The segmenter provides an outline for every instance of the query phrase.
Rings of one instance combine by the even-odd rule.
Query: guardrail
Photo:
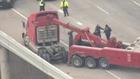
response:
[[[11,52],[15,54],[23,59],[37,68],[48,75],[49,75],[55,78],[56,79],[74,79],[72,78],[60,70],[55,67],[49,63],[45,61],[45,60],[38,56],[34,53],[19,43],[17,42],[12,38],[6,34],[4,32],[0,31],[0,44],[4,47],[11,51]]]

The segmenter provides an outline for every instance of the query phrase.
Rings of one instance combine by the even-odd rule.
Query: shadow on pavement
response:
[[[108,69],[111,70],[119,71],[126,72],[140,72],[140,68],[129,67],[117,66],[113,65]]]

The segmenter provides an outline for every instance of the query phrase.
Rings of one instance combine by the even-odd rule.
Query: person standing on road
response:
[[[45,11],[45,4],[44,0],[41,0],[39,1],[40,11]]]
[[[101,37],[101,31],[99,30],[105,30],[103,28],[99,26],[99,24],[97,24],[96,28],[95,26],[95,31],[96,32],[92,33],[100,37]]]
[[[112,30],[106,23],[104,32],[108,41],[110,38],[111,32]]]
[[[69,31],[68,33],[69,37],[69,48],[72,46],[73,42],[73,31]]]
[[[68,9],[69,4],[68,1],[64,0],[62,2],[61,0],[60,7],[62,10],[63,8],[64,17],[66,17],[66,15],[69,16]]]

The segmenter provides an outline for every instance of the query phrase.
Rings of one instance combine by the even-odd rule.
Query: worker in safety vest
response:
[[[66,15],[69,16],[68,9],[69,4],[68,1],[64,0],[62,2],[61,0],[60,7],[62,10],[63,8],[64,18]]]
[[[39,1],[40,11],[44,11],[45,9],[45,4],[44,0],[41,0]]]

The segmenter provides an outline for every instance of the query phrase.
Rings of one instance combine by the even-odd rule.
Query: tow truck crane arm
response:
[[[97,36],[92,34],[92,32],[91,34],[88,27],[87,27],[83,29],[81,29],[69,24],[70,23],[65,23],[55,18],[54,19],[54,15],[50,14],[46,16],[47,20],[52,24],[60,25],[64,28],[66,28],[77,33],[77,35],[75,37],[73,44],[76,44],[79,39],[85,39],[89,41],[92,47],[94,47],[96,44],[95,43],[98,43],[104,45],[102,46],[107,46],[108,45],[108,41],[105,40]],[[94,44],[92,42],[94,41]]]

